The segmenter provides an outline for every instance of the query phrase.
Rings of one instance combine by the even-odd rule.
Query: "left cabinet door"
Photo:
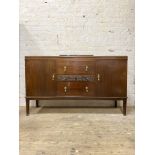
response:
[[[27,58],[26,57],[25,62],[26,86],[26,96],[40,97],[51,96],[55,96],[56,94],[56,90],[55,73],[55,68],[56,68],[55,64],[55,60],[48,58]]]

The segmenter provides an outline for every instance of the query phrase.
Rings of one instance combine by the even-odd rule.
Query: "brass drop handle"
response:
[[[90,91],[88,90],[88,86],[86,86],[85,89],[86,92]]]
[[[66,72],[67,68],[67,66],[64,66],[64,72]]]
[[[98,81],[100,81],[100,74],[98,74],[97,77]]]
[[[67,86],[64,87],[64,91],[66,94],[67,90]]]
[[[55,78],[55,74],[52,75],[52,80],[56,79]]]
[[[85,71],[88,71],[88,66],[86,64],[85,69]]]

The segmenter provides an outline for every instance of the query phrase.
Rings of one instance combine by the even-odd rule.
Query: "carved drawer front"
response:
[[[76,74],[72,75],[64,75],[60,74],[62,75],[57,75],[57,80],[56,78],[57,81],[70,82],[76,81],[77,82],[95,82],[95,76],[93,75],[74,75]]]
[[[88,82],[58,82],[57,85],[57,95],[60,96],[94,96],[95,94],[95,83],[91,82],[92,83]]]
[[[66,61],[62,61],[58,60],[57,62],[57,66],[56,73],[59,74],[94,74],[95,72],[95,61],[75,61],[71,60],[67,61],[66,59]]]

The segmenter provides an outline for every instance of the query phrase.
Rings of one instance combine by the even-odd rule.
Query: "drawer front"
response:
[[[56,78],[57,81],[66,82],[74,82],[72,81],[77,82],[95,82],[96,77],[93,75],[70,75],[72,74],[68,75],[64,75],[60,74],[61,75],[57,75]]]
[[[61,60],[57,61],[57,65],[56,72],[58,74],[88,74],[86,75],[90,74],[94,74],[95,72],[95,61],[71,61],[73,60],[66,61],[68,60],[64,61],[59,61]]]
[[[91,82],[92,83],[86,82],[58,82],[57,85],[57,95],[60,96],[94,96],[95,94],[95,83]]]

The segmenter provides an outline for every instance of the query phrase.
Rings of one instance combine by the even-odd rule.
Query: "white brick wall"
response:
[[[25,89],[24,56],[27,55],[48,55],[71,54],[82,54],[105,55],[127,55],[129,60],[128,61],[128,101],[129,105],[134,105],[134,88],[135,84],[134,75],[134,30],[134,0],[20,0],[20,103],[22,106],[25,102],[24,98],[25,96]]]

